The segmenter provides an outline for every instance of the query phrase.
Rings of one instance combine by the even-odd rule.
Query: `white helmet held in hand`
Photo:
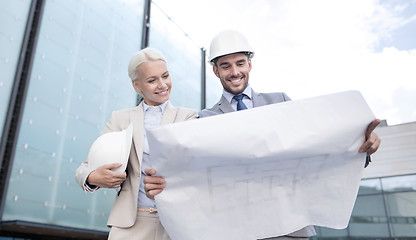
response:
[[[106,164],[119,163],[123,165],[118,168],[112,170],[119,172],[124,172],[126,168],[130,152],[132,142],[133,128],[131,123],[127,128],[121,131],[116,132],[112,132],[106,133],[98,137],[93,143],[89,151],[88,156],[88,164],[91,169],[96,169]]]
[[[214,38],[211,42],[210,49],[209,61],[213,66],[215,59],[221,56],[227,55],[229,54],[242,52],[248,54],[249,58],[254,57],[254,50],[250,45],[248,41],[244,36],[244,35],[239,32],[232,30],[227,30],[220,33],[216,36]]]

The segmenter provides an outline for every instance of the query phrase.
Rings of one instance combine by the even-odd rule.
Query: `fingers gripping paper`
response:
[[[375,117],[359,92],[351,91],[307,99],[275,104],[252,109],[174,124],[158,128],[148,133],[153,166],[161,176],[166,178],[166,187],[162,193],[156,196],[156,202],[161,222],[173,240],[202,240],[223,239],[250,240],[285,235],[309,225],[316,225],[339,229],[347,226],[357,194],[366,156],[357,152],[364,140],[364,133],[368,125]]]

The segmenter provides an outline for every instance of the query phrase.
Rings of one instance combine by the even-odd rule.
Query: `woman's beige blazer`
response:
[[[144,130],[144,123],[143,104],[141,103],[136,108],[124,109],[113,112],[110,119],[107,123],[104,130],[101,134],[114,131],[120,131],[126,128],[131,122],[133,126],[133,136],[132,145],[126,171],[127,171],[127,178],[122,185],[121,189],[116,198],[110,213],[108,220],[107,225],[123,228],[131,227],[135,222],[137,211],[137,206],[139,187],[141,175],[140,167],[142,161]],[[192,110],[184,108],[177,108],[168,103],[164,111],[161,122],[162,125],[196,118],[196,113]],[[88,159],[86,159],[76,171],[76,180],[81,185],[84,190],[89,191],[85,186],[86,179],[93,169],[88,167]]]

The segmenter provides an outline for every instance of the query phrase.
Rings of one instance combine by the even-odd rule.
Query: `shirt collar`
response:
[[[235,95],[226,91],[227,90],[223,90],[223,95],[226,99],[227,101],[231,103],[232,100]],[[241,93],[244,94],[250,99],[252,99],[252,93],[250,85],[248,85],[244,91]]]
[[[153,106],[147,105],[143,100],[143,109],[145,113],[149,108],[157,109],[156,110],[156,111],[162,112],[162,115],[167,105],[168,101],[164,102],[164,103],[157,106]]]

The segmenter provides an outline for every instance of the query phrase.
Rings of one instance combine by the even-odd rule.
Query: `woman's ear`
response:
[[[136,80],[133,80],[132,83],[133,86],[136,92],[136,93],[141,94],[141,92],[137,78]]]

